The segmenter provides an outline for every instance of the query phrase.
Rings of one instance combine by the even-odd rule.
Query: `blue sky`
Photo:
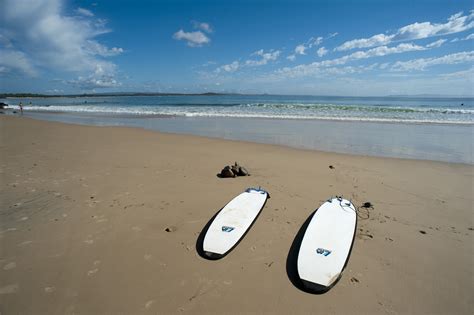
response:
[[[125,1],[3,0],[0,5],[0,92],[70,93],[126,91],[163,92],[223,92],[362,96],[404,94],[474,95],[474,6],[471,1],[341,1]]]

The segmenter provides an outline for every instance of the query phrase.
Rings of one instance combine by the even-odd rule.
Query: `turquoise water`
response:
[[[238,95],[222,95],[202,96],[126,96],[104,97],[50,98],[42,98],[22,99],[26,110],[44,112],[61,112],[89,114],[116,115],[200,117],[224,117],[288,119],[337,120],[352,121],[393,122],[417,123],[474,124],[474,98],[417,98],[395,97],[332,97],[310,96]],[[19,104],[20,99],[10,99],[2,100],[13,105]]]

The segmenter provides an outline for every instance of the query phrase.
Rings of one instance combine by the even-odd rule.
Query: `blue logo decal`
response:
[[[224,226],[222,226],[222,231],[225,232],[230,232],[234,230],[234,227]]]
[[[326,256],[330,255],[332,251],[322,248],[318,248],[316,251],[317,254],[320,254]]]

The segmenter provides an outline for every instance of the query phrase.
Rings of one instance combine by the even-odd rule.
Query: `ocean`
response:
[[[277,119],[306,119],[329,120],[387,122],[420,123],[474,124],[474,98],[442,98],[402,97],[348,97],[314,96],[247,95],[202,95],[198,96],[124,96],[102,97],[46,98],[22,99],[26,110],[31,110],[45,112],[61,112],[94,114],[151,116],[216,117],[262,118]],[[7,99],[7,103],[18,105],[20,99]]]
[[[361,155],[429,160],[473,164],[474,130],[474,98],[404,97],[348,97],[314,96],[248,95],[181,95],[177,96],[119,96],[32,98],[9,98],[0,100],[16,108],[20,101],[24,103],[25,117],[86,125],[138,127],[163,132],[189,134],[226,139],[247,141],[288,146],[298,148]]]

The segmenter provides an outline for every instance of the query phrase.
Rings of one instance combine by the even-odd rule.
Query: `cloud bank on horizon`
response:
[[[394,30],[360,36],[352,29],[348,39],[344,29],[335,29],[330,32],[314,31],[313,35],[302,39],[297,29],[287,31],[294,39],[293,45],[288,35],[272,36],[275,46],[261,45],[259,37],[253,34],[231,34],[226,31],[225,21],[218,23],[194,16],[181,26],[172,22],[163,23],[163,28],[172,29],[155,38],[154,32],[148,31],[148,35],[157,42],[156,53],[162,53],[164,66],[159,67],[150,75],[136,71],[134,54],[149,53],[145,59],[151,65],[157,61],[149,47],[127,46],[128,38],[112,31],[108,25],[117,20],[116,16],[102,18],[107,10],[97,13],[96,8],[68,7],[63,0],[4,0],[0,7],[3,17],[0,26],[0,76],[4,92],[31,90],[33,85],[41,83],[43,90],[34,92],[61,91],[95,91],[99,89],[110,91],[132,90],[141,91],[146,84],[140,82],[157,80],[164,83],[150,85],[156,90],[181,92],[185,91],[200,92],[215,90],[222,92],[258,92],[318,94],[347,93],[362,89],[367,94],[377,94],[366,85],[376,82],[372,85],[385,93],[414,90],[413,83],[419,87],[420,94],[435,91],[449,83],[459,84],[458,89],[445,87],[445,92],[474,94],[468,87],[474,85],[474,51],[472,47],[473,34],[468,32],[474,28],[474,10],[454,12],[442,21],[427,21],[395,26]],[[172,70],[186,74],[174,79]],[[400,87],[394,91],[387,87],[395,85]],[[236,42],[246,43],[241,48]],[[167,80],[175,82],[167,86]],[[162,24],[157,20],[157,29]],[[346,84],[346,89],[337,88]]]

